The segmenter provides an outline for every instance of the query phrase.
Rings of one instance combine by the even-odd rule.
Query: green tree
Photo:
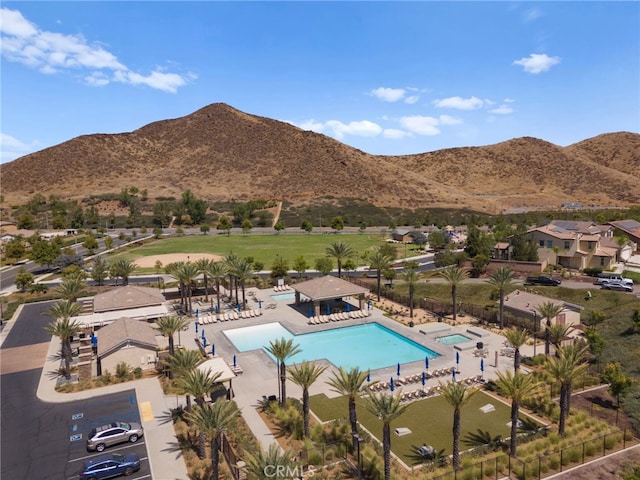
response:
[[[309,221],[305,219],[305,220],[302,221],[301,228],[304,231],[309,234],[312,232],[313,228],[313,224]]]
[[[377,249],[368,257],[369,263],[369,270],[373,269],[376,270],[377,282],[377,300],[380,301],[381,281],[382,272],[389,268],[392,260],[389,256],[384,253],[379,249]]]
[[[279,234],[283,231],[284,231],[286,227],[284,222],[282,220],[278,220],[275,224],[273,228],[275,229],[277,234]]]
[[[217,224],[217,228],[218,230],[226,232],[227,236],[231,233],[232,224],[230,220],[226,215],[222,215],[219,219],[218,223]]]
[[[135,263],[131,260],[126,259],[122,258],[112,263],[110,267],[110,277],[116,278],[122,278],[123,282],[123,285],[128,285],[129,278],[136,268]]]
[[[283,452],[277,443],[271,443],[265,453],[261,447],[256,454],[245,452],[244,460],[246,465],[244,469],[247,474],[247,480],[273,480],[274,473],[279,471],[286,472],[293,471],[296,467],[296,463],[289,450]]]
[[[316,259],[314,263],[315,269],[324,275],[330,274],[333,269],[333,262],[330,257],[324,256],[326,257],[321,257]]]
[[[253,224],[252,223],[249,219],[246,219],[242,222],[241,226],[243,234],[247,234],[250,233],[251,229],[253,228]]]
[[[66,277],[62,283],[58,286],[57,291],[62,298],[71,302],[76,302],[78,298],[85,294],[85,290],[86,284],[84,280],[82,275],[72,276]]]
[[[437,250],[441,249],[445,247],[446,243],[445,237],[441,231],[434,231],[428,234],[428,241],[429,245],[432,249]]]
[[[98,242],[93,235],[89,234],[88,235],[87,234],[83,243],[83,247],[87,249],[89,254],[89,255],[93,255],[96,249],[99,247]]]
[[[295,271],[299,273],[299,278],[302,278],[302,276],[306,271],[309,267],[309,265],[304,256],[300,255],[295,258],[292,266]]]
[[[104,239],[105,250],[111,250],[113,247],[113,242],[114,242],[113,238],[109,236],[105,236]]]
[[[29,255],[29,259],[41,265],[46,265],[49,269],[51,265],[61,253],[61,248],[57,242],[49,242],[39,239],[33,243]]]
[[[35,216],[30,212],[26,211],[17,216],[16,225],[18,229],[30,230],[34,229],[35,225]]]
[[[499,294],[499,325],[500,329],[504,329],[504,302],[505,292],[512,287],[514,279],[514,271],[508,267],[498,267],[490,276],[488,283],[495,287]]]
[[[549,326],[550,339],[551,343],[554,347],[556,357],[558,354],[558,350],[561,345],[563,341],[574,328],[557,323]]]
[[[252,262],[245,259],[238,259],[234,266],[232,270],[237,282],[238,282],[242,291],[242,307],[244,308],[246,305],[246,301],[245,288],[246,280],[250,279],[254,273],[253,266]]]
[[[15,279],[15,285],[19,291],[24,292],[34,283],[34,275],[31,273],[26,271],[24,267],[21,267],[18,272]]]
[[[564,308],[562,306],[558,305],[551,301],[546,301],[534,308],[541,314],[542,319],[546,319],[545,332],[545,355],[550,355],[551,335],[550,328],[552,324],[552,319],[556,318]]]
[[[208,302],[208,295],[209,265],[213,261],[207,258],[202,257],[197,259],[194,263],[199,273],[203,274],[203,284],[205,291],[205,301]]]
[[[215,281],[216,285],[217,309],[218,313],[221,311],[220,302],[220,290],[221,282],[227,274],[227,265],[223,262],[220,261],[216,262],[211,262],[208,267],[207,271],[209,276]]]
[[[640,333],[640,309],[635,309],[632,314],[631,321],[632,319],[632,331],[635,333]]]
[[[496,384],[498,388],[503,394],[511,399],[511,423],[510,446],[510,455],[517,458],[517,434],[519,411],[521,403],[535,394],[539,389],[539,384],[536,380],[533,375],[522,374],[518,369],[513,374],[508,370],[505,372],[497,372],[498,378]]]
[[[166,228],[170,225],[172,217],[173,205],[169,202],[165,201],[161,201],[154,205],[153,212],[153,216],[152,220],[154,225],[156,225],[161,229]]]
[[[169,344],[169,355],[175,355],[174,339],[174,335],[178,332],[183,330],[189,326],[189,320],[183,317],[173,316],[167,316],[157,319],[155,327],[161,335],[168,338]]]
[[[369,373],[368,371],[361,371],[358,367],[354,367],[347,371],[344,367],[339,367],[338,371],[332,371],[332,377],[326,383],[330,386],[332,391],[348,398],[348,406],[349,420],[351,427],[352,438],[354,443],[354,448],[357,448],[357,441],[355,436],[358,432],[357,412],[356,407],[356,401],[360,394],[364,392],[365,388],[365,383]]]
[[[309,421],[310,406],[309,408],[309,388],[327,368],[318,364],[305,361],[301,363],[288,367],[288,371],[291,379],[294,383],[302,388],[302,401],[303,415],[304,435],[307,440],[310,436]]]
[[[191,224],[196,225],[201,223],[205,220],[207,205],[205,201],[201,199],[197,199],[190,189],[186,191],[182,193],[182,203],[185,209],[191,220]]]
[[[583,362],[586,351],[586,346],[574,344],[560,347],[557,357],[547,357],[545,365],[545,370],[556,382],[560,384],[560,412],[558,426],[558,433],[561,437],[565,437],[566,420],[570,413],[570,408],[572,389],[573,383],[581,376],[585,373],[588,365]]]
[[[171,378],[184,378],[201,363],[205,360],[199,350],[178,349],[173,354],[168,357],[166,362],[169,369],[169,374]],[[187,412],[191,410],[191,397],[189,393],[185,391],[181,391],[186,397]]]
[[[385,393],[378,394],[371,391],[368,396],[363,397],[365,408],[382,422],[383,430],[383,442],[384,480],[391,480],[391,422],[401,416],[406,410],[409,405],[401,405],[401,399],[400,395],[393,395]]]
[[[326,256],[332,257],[336,259],[338,268],[338,277],[341,278],[342,268],[342,262],[347,259],[353,257],[355,253],[352,247],[348,244],[344,242],[340,241],[339,242],[335,242],[326,248]]]
[[[414,268],[408,268],[403,275],[403,279],[409,288],[409,300],[410,318],[413,319],[415,287],[421,278],[421,274]]]
[[[212,466],[212,474],[211,478],[214,480],[219,480],[219,452],[220,448],[219,441],[221,434],[233,426],[236,420],[241,413],[235,402],[224,400],[219,400],[214,403],[195,407],[187,416],[196,426],[200,432],[203,432],[210,441],[210,447]],[[199,452],[203,454],[206,452]]]
[[[472,396],[477,393],[477,389],[470,389],[464,383],[451,382],[445,385],[441,383],[442,395],[447,402],[453,407],[453,419],[452,432],[453,436],[452,459],[454,470],[459,470],[461,465],[460,460],[459,446],[461,431],[461,411],[463,406],[468,403]]]
[[[449,266],[440,272],[440,276],[448,283],[451,289],[451,294],[453,306],[453,320],[456,321],[457,317],[457,290],[460,285],[468,278],[467,272],[463,270],[456,266]]]
[[[334,231],[338,232],[344,229],[344,221],[342,217],[341,216],[337,216],[331,219],[331,227]]]
[[[601,376],[603,381],[609,385],[609,393],[616,398],[618,409],[620,406],[621,398],[625,396],[629,389],[633,386],[634,382],[632,378],[623,371],[620,362],[612,362],[607,364]]]
[[[109,266],[107,261],[101,256],[95,256],[94,259],[92,268],[91,273],[91,277],[96,283],[99,286],[103,285],[104,281],[107,277],[109,273]]]
[[[270,274],[271,278],[283,278],[288,275],[289,265],[287,261],[280,255],[276,254],[276,257],[272,265]]]
[[[210,226],[207,224],[201,224],[200,227],[200,231],[204,234],[202,235],[207,235],[207,234],[210,230]]]
[[[280,384],[279,388],[280,402],[281,407],[285,409],[286,403],[286,361],[291,357],[301,352],[298,344],[294,344],[292,339],[287,340],[283,336],[281,339],[277,339],[269,342],[269,346],[265,349],[276,358]]]
[[[606,340],[604,336],[593,326],[587,326],[583,332],[588,344],[588,348],[590,352],[595,358],[598,363],[606,345]]]
[[[514,372],[517,372],[519,370],[521,361],[521,354],[520,350],[523,345],[525,345],[528,338],[528,333],[525,329],[513,328],[508,328],[504,333],[506,339],[509,343],[514,349]]]
[[[3,247],[5,258],[8,260],[13,259],[17,260],[22,258],[25,254],[26,250],[23,239],[22,237],[13,237],[10,241],[6,242]]]
[[[62,300],[52,305],[45,313],[56,320],[45,327],[45,331],[51,335],[57,337],[61,340],[61,354],[65,362],[64,375],[68,381],[71,377],[71,362],[72,358],[71,339],[72,336],[82,331],[82,325],[76,320],[71,321],[71,317],[78,316],[82,309],[80,304],[66,300]]]

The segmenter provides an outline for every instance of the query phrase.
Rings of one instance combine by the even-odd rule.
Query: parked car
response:
[[[79,476],[80,480],[95,480],[111,478],[123,475],[127,477],[140,469],[140,458],[135,453],[119,454],[115,453],[100,456],[84,461],[84,467]]]
[[[557,286],[561,284],[561,280],[553,278],[548,276],[541,275],[539,276],[531,276],[526,278],[525,283],[526,284],[542,285],[549,286]]]
[[[602,283],[601,289],[611,290],[624,291],[629,292],[633,292],[633,284],[624,283],[624,282],[616,280],[612,280],[607,282]]]
[[[133,443],[137,442],[139,438],[143,436],[143,427],[138,423],[114,422],[92,429],[87,440],[87,449],[91,451],[96,450],[101,453],[106,447],[125,442],[129,442]]]
[[[634,284],[633,279],[623,277],[620,273],[603,273],[605,272],[598,274],[598,276],[594,282],[597,285],[601,285],[607,282],[614,281],[619,281],[626,284],[633,285]]]

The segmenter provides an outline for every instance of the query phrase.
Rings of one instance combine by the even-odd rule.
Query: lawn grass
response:
[[[397,454],[407,465],[414,465],[424,462],[423,458],[416,454],[416,449],[425,443],[432,446],[438,451],[444,451],[445,456],[451,454],[453,438],[452,433],[453,411],[442,395],[410,403],[405,413],[391,424],[392,432],[391,444],[393,453]],[[510,428],[507,424],[510,420],[510,407],[479,391],[461,411],[462,432],[460,446],[462,451],[488,442],[498,436],[504,438],[510,436]],[[323,394],[310,397],[311,409],[323,422],[347,416],[347,397],[343,396],[330,399]],[[359,403],[357,409],[359,422],[373,435],[380,439],[382,435],[382,423]],[[397,437],[393,430],[399,427],[408,427],[413,433]],[[488,403],[494,404],[495,412],[483,413],[478,409]]]
[[[176,237],[157,240],[114,256],[114,258],[125,258],[131,260],[142,257],[174,253],[209,253],[223,256],[232,253],[242,258],[253,257],[254,261],[262,263],[268,270],[278,255],[288,262],[290,269],[295,258],[302,255],[313,270],[315,259],[325,256],[326,248],[336,242],[343,242],[349,245],[357,253],[352,260],[358,264],[363,265],[362,255],[375,247],[383,244],[384,236],[372,234],[344,235],[317,235],[295,234],[283,234],[279,235],[208,235]]]

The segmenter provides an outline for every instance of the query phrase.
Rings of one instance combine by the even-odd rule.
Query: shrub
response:
[[[560,466],[560,460],[559,455],[554,455],[549,456],[549,462],[548,460],[549,467],[553,470],[557,470]]]
[[[143,374],[143,370],[139,367],[136,367],[133,371],[134,377],[137,379],[141,378]]]
[[[123,361],[119,363],[118,363],[116,367],[116,376],[120,381],[125,380],[128,376],[130,372],[130,367],[126,364],[127,363]]]
[[[583,270],[583,274],[590,276],[595,277],[602,273],[603,269],[598,267],[588,267]]]

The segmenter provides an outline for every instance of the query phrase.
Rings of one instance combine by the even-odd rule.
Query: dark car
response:
[[[541,275],[537,276],[526,277],[525,284],[541,285],[548,286],[557,286],[561,284],[561,280],[553,278],[548,276]]]
[[[85,461],[83,469],[79,476],[80,480],[95,480],[111,478],[123,475],[127,477],[140,469],[140,458],[134,453],[121,454],[113,453],[115,454],[102,455]]]
[[[143,429],[141,425],[137,423],[113,422],[108,424],[92,429],[87,440],[87,449],[90,451],[96,450],[101,453],[106,447],[125,442],[129,442],[133,443],[137,442],[139,438],[143,436]]]

